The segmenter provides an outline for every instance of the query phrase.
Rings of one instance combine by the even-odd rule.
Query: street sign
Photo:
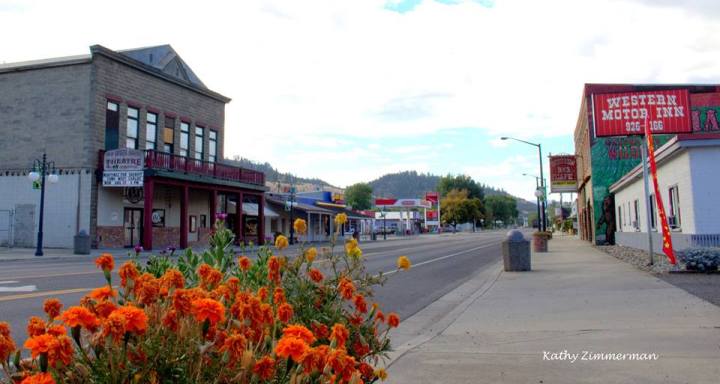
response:
[[[143,187],[144,172],[142,170],[138,171],[103,171],[103,187]]]
[[[692,131],[689,93],[687,89],[667,90],[604,94],[592,94],[595,137],[614,136],[644,135],[646,123],[650,132],[654,134],[688,133]]]
[[[575,155],[561,155],[557,156],[550,156],[550,178],[551,180],[550,184],[551,193],[577,192],[577,176],[576,159]]]

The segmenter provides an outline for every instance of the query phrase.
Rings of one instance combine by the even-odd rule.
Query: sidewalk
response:
[[[585,242],[566,236],[556,236],[549,244],[550,253],[533,255],[531,272],[503,272],[485,273],[460,287],[460,291],[473,287],[473,294],[466,294],[458,309],[434,321],[438,329],[429,338],[415,337],[420,343],[413,344],[408,333],[423,318],[437,317],[432,305],[414,316],[398,329],[396,342],[400,347],[388,369],[390,383],[711,383],[720,383],[720,308],[700,299],[591,247]],[[631,361],[591,361],[582,359],[584,351],[595,354],[657,354],[657,360]],[[570,354],[580,354],[574,363]],[[403,350],[403,342],[411,346],[409,350]]]

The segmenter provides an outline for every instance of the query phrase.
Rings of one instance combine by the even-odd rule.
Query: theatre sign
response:
[[[688,133],[692,131],[692,126],[690,121],[691,113],[689,99],[688,89],[678,89],[674,90],[666,90],[605,94],[593,94],[593,107],[595,137],[645,135],[645,124],[649,124],[649,130],[654,134],[679,133]]]
[[[125,148],[115,150],[107,151],[104,156],[103,187],[142,187],[144,175],[143,168],[143,161],[144,155],[143,151]]]

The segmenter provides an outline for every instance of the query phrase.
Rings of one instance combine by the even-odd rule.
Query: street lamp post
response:
[[[33,171],[30,172],[28,176],[32,182],[36,182],[40,179],[40,184],[41,194],[40,203],[39,224],[38,228],[36,249],[35,256],[43,256],[43,232],[44,212],[45,190],[45,185],[46,175],[49,182],[55,184],[58,180],[58,175],[57,175],[54,161],[47,162],[47,158],[46,153],[43,153],[42,160],[38,159],[35,160],[33,166]]]
[[[538,230],[540,230],[541,226],[540,222],[541,220],[541,199],[540,197],[536,195],[537,212],[537,216]],[[531,175],[523,172],[523,176],[527,176],[534,177],[536,181],[536,188],[535,193],[538,193],[537,192],[540,188],[539,176]]]
[[[540,178],[541,182],[541,186],[543,195],[544,195],[545,187],[543,172],[542,151],[540,143],[534,143],[519,139],[510,137],[501,137],[501,140],[507,140],[509,139],[521,142],[530,145],[537,147],[539,152]],[[544,198],[541,202],[542,206],[542,211],[543,215],[542,222],[542,227],[538,230],[545,231],[546,229],[546,220],[545,203]]]
[[[291,245],[294,244],[294,207],[296,206],[295,197],[295,193],[296,191],[293,185],[290,189],[290,195],[288,201],[286,201],[286,206],[289,210],[290,214],[290,237],[289,242]]]
[[[387,214],[385,206],[383,206],[381,210],[381,215],[383,219],[383,239],[386,240],[387,240],[386,221],[386,214]]]

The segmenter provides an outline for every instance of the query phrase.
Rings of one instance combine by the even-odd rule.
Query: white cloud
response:
[[[677,3],[663,0],[661,7],[648,0],[599,1],[498,1],[490,8],[468,1],[450,6],[427,0],[405,15],[384,9],[385,0],[253,1],[217,2],[127,0],[120,5],[88,0],[69,2],[32,0],[0,7],[0,34],[13,37],[0,40],[0,62],[87,53],[87,46],[97,43],[116,49],[171,43],[209,87],[233,98],[226,111],[226,153],[268,162],[299,175],[318,176],[334,183],[355,182],[384,168],[374,140],[423,134],[458,128],[480,128],[492,135],[536,138],[571,134],[576,122],[583,82],[654,82],[677,83],[701,80],[716,81],[720,68],[720,24],[703,12],[719,13],[716,1],[690,0],[684,13]],[[349,176],[325,166],[328,160],[359,164]],[[302,155],[303,149],[320,151],[359,144],[367,150]],[[421,171],[412,150],[391,161]],[[359,141],[337,141],[336,136],[357,137]],[[372,171],[361,168],[371,158]],[[490,141],[490,147],[502,148],[499,142]],[[296,150],[289,150],[283,142],[293,143]]]

